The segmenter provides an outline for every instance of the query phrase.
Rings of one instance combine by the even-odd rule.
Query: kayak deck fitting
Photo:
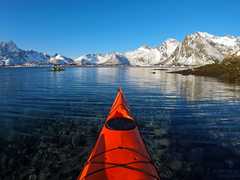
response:
[[[124,180],[122,179],[131,180],[151,180],[160,179],[156,168],[147,150],[134,119],[130,112],[128,107],[124,98],[123,91],[119,88],[118,92],[105,123],[99,135],[96,143],[78,179],[79,180],[103,180],[107,179],[112,180]]]

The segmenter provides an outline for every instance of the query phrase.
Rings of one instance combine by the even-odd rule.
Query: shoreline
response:
[[[200,76],[216,78],[217,79],[227,83],[235,83],[240,84],[240,57],[230,57],[225,59],[224,59],[222,63],[216,64],[210,64],[194,68],[169,72],[169,73],[173,73],[180,74],[185,76],[190,75]]]
[[[171,69],[186,69],[195,67],[197,66],[141,66],[123,65],[62,65],[60,66],[67,67],[71,67],[88,68],[130,68],[149,68],[155,71],[163,70],[164,71]],[[48,65],[31,65],[33,66],[26,65],[22,65],[4,66],[0,66],[0,68],[45,68],[49,67],[49,68],[53,66],[54,65],[50,64]]]

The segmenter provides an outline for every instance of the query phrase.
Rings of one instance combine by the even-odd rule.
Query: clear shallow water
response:
[[[129,105],[138,122],[153,159],[159,168],[162,179],[240,179],[240,86],[222,83],[213,78],[186,76],[166,73],[165,71],[156,71],[156,74],[152,74],[153,70],[149,68],[68,68],[62,72],[52,72],[45,68],[10,68],[8,69],[0,69],[0,163],[0,179],[75,179],[79,172],[97,136],[97,132],[100,128],[106,116],[119,86],[123,88]]]

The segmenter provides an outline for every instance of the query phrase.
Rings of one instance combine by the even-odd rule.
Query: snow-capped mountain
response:
[[[34,64],[44,64],[48,63],[50,56],[45,53],[41,53],[33,50],[28,50],[23,52],[25,52],[25,59],[27,63]]]
[[[198,32],[198,34],[204,38],[213,46],[220,52],[225,56],[231,54],[232,54],[240,50],[240,37],[230,36],[229,35],[225,36],[215,36],[205,32]]]
[[[75,63],[76,62],[81,65],[122,65],[143,66],[150,66],[162,64],[171,56],[179,44],[178,40],[173,39],[169,39],[161,44],[159,47],[152,48],[147,46],[143,46],[133,51],[130,51],[125,53],[121,53],[99,54],[88,54],[75,59]]]
[[[179,45],[174,53],[168,61],[168,64],[183,65],[199,65],[210,64],[215,62],[222,61],[224,57],[223,54],[218,51],[214,46],[209,43],[207,39],[203,37],[199,33],[196,33],[186,36],[182,43]]]
[[[0,66],[5,65],[14,65],[37,64],[76,64],[84,66],[87,65],[98,65],[102,66],[107,65],[120,65],[143,66],[169,66],[176,65],[174,66],[190,65],[188,66],[197,65],[202,65],[221,62],[224,58],[240,52],[240,37],[230,36],[217,36],[204,32],[197,32],[186,36],[182,42],[180,42],[174,39],[169,39],[165,41],[160,45],[156,47],[142,46],[135,50],[122,53],[92,54],[83,55],[74,60],[71,59],[58,54],[52,56],[32,50],[23,50],[17,47],[15,43],[11,41],[9,42],[0,42]]]
[[[53,64],[62,64],[60,65],[69,64],[74,64],[74,61],[70,58],[68,58],[59,54],[55,54],[54,56],[50,57],[49,62]]]
[[[147,46],[143,46],[133,51],[125,53],[124,55],[127,57],[131,65],[136,66],[150,66],[155,65],[164,64],[167,59],[171,56],[179,44],[179,43],[177,40],[173,39],[168,39],[159,46],[160,47],[152,48]]]
[[[197,32],[186,36],[181,44],[180,43],[173,54],[168,60],[167,64],[182,65],[202,65],[221,62],[225,57],[231,54],[232,54],[240,49],[240,39],[239,37],[229,36],[216,36],[203,32]]]
[[[105,61],[104,64],[105,65],[129,65],[129,62],[127,58],[123,55],[119,53],[111,53],[113,54],[108,54],[104,56]]]
[[[2,65],[20,65],[29,63],[30,64],[47,64],[50,56],[46,54],[31,50],[25,50],[19,49],[13,41],[8,41],[10,42],[1,42],[0,45],[0,61]]]
[[[75,60],[76,63],[80,65],[94,65],[101,64],[101,60],[103,56],[100,54],[89,54],[81,56],[76,59]]]
[[[13,41],[8,41],[10,42],[0,42],[0,53],[1,55],[6,54],[10,52],[16,52],[14,53],[20,52],[20,50]]]
[[[73,60],[69,58],[64,57],[57,54],[52,57],[49,55],[45,53],[38,52],[33,50],[23,50],[17,47],[17,45],[12,41],[8,41],[10,42],[0,42],[0,66],[5,65],[27,65],[25,64],[39,65],[55,63],[64,64],[69,64],[73,63]]]
[[[89,54],[82,56],[78,57],[80,58],[75,59],[75,62],[80,65],[129,65],[129,62],[127,58],[123,55],[119,53],[111,53],[109,54]]]
[[[175,65],[202,65],[221,62],[224,58],[240,50],[240,37],[230,36],[217,36],[204,32],[197,32],[186,36],[182,42],[178,42],[177,40],[173,39],[169,39],[162,43],[160,46],[156,47],[142,46],[136,50],[125,52],[120,55],[125,58],[126,62],[128,60],[129,64],[133,66],[151,66],[164,65],[168,66]],[[105,57],[111,57],[111,54],[104,55],[102,54],[87,54],[89,55],[78,57],[77,61],[84,65],[88,64],[99,65],[99,64],[103,65],[107,62]]]

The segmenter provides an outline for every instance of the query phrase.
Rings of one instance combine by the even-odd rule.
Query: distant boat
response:
[[[64,67],[59,65],[54,65],[51,69],[51,71],[57,72],[60,71],[64,71]]]

